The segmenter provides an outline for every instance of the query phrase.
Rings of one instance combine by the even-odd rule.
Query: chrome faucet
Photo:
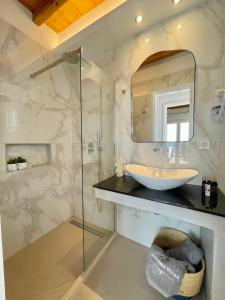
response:
[[[175,153],[175,148],[173,146],[169,146],[167,149],[168,158],[170,158],[168,159],[172,158],[174,151]]]
[[[153,151],[154,152],[162,152],[163,148],[161,145],[159,145],[152,149]]]
[[[156,145],[153,149],[152,148],[153,152],[164,152],[165,155],[166,153],[169,159],[172,158],[173,154],[174,152],[175,154],[175,147],[173,146],[164,147],[161,145]]]

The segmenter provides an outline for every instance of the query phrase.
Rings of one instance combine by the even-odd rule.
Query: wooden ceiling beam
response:
[[[39,26],[46,22],[60,7],[68,1],[69,0],[46,0],[45,3],[33,12],[33,22]]]
[[[34,6],[25,0],[18,0],[20,3],[33,13],[34,9]]]
[[[38,10],[45,6],[50,0],[17,0],[29,10],[33,13]]]
[[[80,18],[105,1],[106,0],[17,0],[22,4],[28,9],[32,12],[33,17],[33,21],[36,25],[40,26],[45,23],[49,27],[53,30],[58,33],[62,31],[78,20]]]

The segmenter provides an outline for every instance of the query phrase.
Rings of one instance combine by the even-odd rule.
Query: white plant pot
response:
[[[17,171],[17,164],[7,164],[7,168],[8,172],[10,172]]]
[[[18,168],[18,170],[22,170],[27,168],[27,162],[23,162],[25,163],[19,163],[17,164]]]

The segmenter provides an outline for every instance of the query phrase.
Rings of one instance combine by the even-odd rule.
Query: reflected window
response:
[[[173,124],[167,124],[167,141],[176,142],[177,140],[177,124],[175,123]]]
[[[155,123],[156,123],[154,135],[155,140],[168,141],[166,142],[188,141],[190,138],[190,102],[191,88],[182,86],[178,87],[174,87],[174,88],[164,92],[164,91],[156,93],[154,97],[155,117]]]
[[[195,76],[195,60],[192,53],[186,50],[178,49],[179,50],[163,51],[155,53],[147,57],[132,77],[132,139],[136,142],[171,142],[188,141],[193,137],[194,98]]]
[[[180,141],[188,141],[189,139],[189,122],[184,122],[180,123]]]

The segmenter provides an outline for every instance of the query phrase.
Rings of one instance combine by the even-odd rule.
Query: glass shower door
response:
[[[82,59],[81,76],[82,100],[82,136],[83,158],[83,207],[84,229],[84,259],[85,269],[91,264],[93,260],[112,235],[114,231],[114,204],[95,198],[94,193],[93,185],[113,175],[114,171],[114,139],[113,135],[114,121],[114,82],[94,64],[86,60]]]

